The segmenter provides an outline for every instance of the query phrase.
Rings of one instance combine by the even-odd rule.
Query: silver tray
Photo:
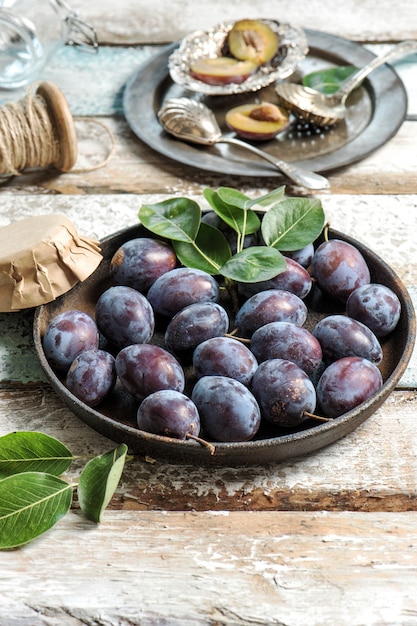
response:
[[[274,86],[270,85],[256,93],[222,96],[209,96],[192,92],[173,82],[169,75],[168,60],[173,51],[178,47],[178,42],[168,47],[145,64],[140,67],[127,83],[123,99],[124,114],[129,125],[137,137],[157,152],[178,162],[202,170],[227,175],[264,177],[281,176],[274,167],[238,148],[223,144],[210,147],[203,147],[182,142],[168,135],[162,128],[157,119],[157,112],[166,98],[185,96],[195,98],[203,102],[213,110],[223,131],[228,133],[224,120],[226,111],[233,106],[255,101],[260,98],[274,101]],[[261,147],[275,157],[290,161],[318,172],[328,172],[359,161],[384,144],[395,135],[404,120],[407,110],[407,95],[402,81],[391,66],[385,65],[370,75],[363,85],[352,94],[348,102],[348,115],[345,122],[325,131],[293,126],[285,133],[273,140],[261,143]],[[337,65],[363,66],[375,56],[361,45],[333,35],[306,29],[309,53],[300,63],[299,70],[289,79],[296,81],[303,75],[321,69]]]

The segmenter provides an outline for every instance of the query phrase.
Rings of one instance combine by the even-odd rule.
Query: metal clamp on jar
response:
[[[97,36],[94,28],[79,18],[76,12],[71,9],[64,0],[0,0],[0,88],[13,89],[23,86],[35,80],[46,63],[57,50],[65,45],[72,45],[88,52],[97,52],[98,48]]]

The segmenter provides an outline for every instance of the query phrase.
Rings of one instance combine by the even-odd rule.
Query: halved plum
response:
[[[228,57],[203,57],[195,61],[190,67],[190,75],[194,78],[210,85],[226,85],[232,83],[240,84],[246,80],[257,68],[257,64],[250,60],[242,61]]]
[[[225,119],[227,126],[241,137],[252,140],[263,141],[271,139],[288,127],[290,122],[288,112],[274,104],[267,102],[252,104],[244,104],[230,109],[226,114]]]
[[[273,31],[267,23],[261,20],[247,19],[243,19],[234,23],[228,34],[228,44],[231,55],[237,59],[244,61],[249,60],[255,62],[258,66],[266,63],[274,57],[277,51],[279,44],[279,38],[277,33]]]

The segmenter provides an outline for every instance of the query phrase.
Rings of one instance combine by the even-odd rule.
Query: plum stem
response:
[[[215,445],[201,438],[190,433],[187,433],[186,438],[189,439],[193,440],[197,442],[208,449],[211,455],[214,455],[216,450]]]
[[[304,411],[304,415],[312,419],[325,422],[332,421],[332,418],[325,417],[314,414],[311,413],[306,411],[305,413]]]

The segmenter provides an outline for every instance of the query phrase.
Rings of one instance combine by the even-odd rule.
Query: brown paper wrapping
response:
[[[98,242],[79,235],[74,226],[65,216],[58,214],[32,216],[0,229],[0,312],[9,312],[34,307],[51,301],[71,289],[77,282],[85,280],[98,266],[102,258]]]

